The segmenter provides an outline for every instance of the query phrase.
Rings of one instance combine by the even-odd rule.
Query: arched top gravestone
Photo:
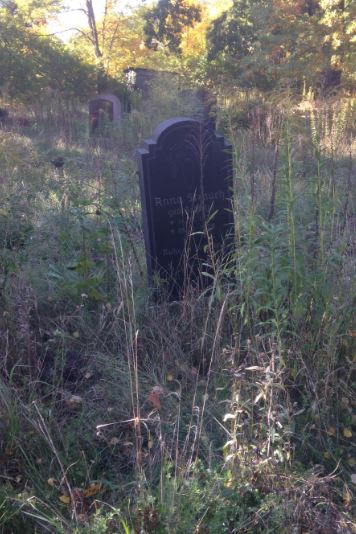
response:
[[[107,121],[114,123],[120,122],[122,115],[122,106],[120,100],[116,95],[110,94],[100,94],[89,101],[89,109],[90,131],[92,134]]]
[[[233,224],[231,183],[232,179],[232,163],[231,146],[226,143],[224,139],[201,121],[184,117],[178,117],[163,122],[156,128],[151,139],[145,140],[145,146],[138,150],[140,165],[140,183],[146,255],[150,285],[155,287],[159,284],[159,280],[163,281],[170,300],[182,299],[188,287],[205,288],[209,278],[203,275],[203,264],[209,263],[209,257],[226,252],[232,241]]]

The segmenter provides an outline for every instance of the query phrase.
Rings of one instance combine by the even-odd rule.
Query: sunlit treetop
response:
[[[18,21],[33,27],[38,26],[43,26],[63,8],[63,0],[0,0],[0,8],[5,13],[17,19]]]
[[[188,27],[192,27],[201,20],[201,6],[191,0],[159,0],[156,6],[146,12],[145,17],[145,25],[144,29],[146,37],[145,42],[148,47],[154,49],[161,47],[167,47],[170,52],[178,54],[181,52],[181,48],[182,32]]]

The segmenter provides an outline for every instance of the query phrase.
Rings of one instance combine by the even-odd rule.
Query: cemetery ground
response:
[[[229,98],[221,102],[217,128],[233,144],[233,190],[236,247],[230,260],[212,266],[213,289],[197,294],[190,290],[179,303],[152,304],[147,287],[137,167],[134,151],[161,120],[188,113],[176,95],[168,91],[128,114],[101,139],[89,140],[87,110],[58,102],[42,102],[41,110],[10,110],[20,118],[0,127],[0,463],[0,530],[4,533],[234,533],[354,533],[356,468],[355,323],[356,200],[352,151],[352,107],[349,101],[298,104],[288,101],[271,104]]]

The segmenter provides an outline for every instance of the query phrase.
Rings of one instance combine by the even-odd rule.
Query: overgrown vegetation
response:
[[[318,108],[311,102],[283,101],[274,106],[230,97],[224,100],[219,125],[233,142],[236,252],[231,263],[215,270],[214,291],[209,295],[190,295],[183,302],[155,307],[150,304],[146,282],[134,149],[158,121],[172,115],[171,101],[179,106],[171,91],[165,106],[163,94],[157,94],[143,112],[138,108],[125,117],[121,126],[111,131],[113,141],[88,141],[86,113],[79,110],[74,121],[65,111],[51,115],[52,106],[24,126],[14,122],[1,129],[1,318],[1,526],[3,532],[237,532],[353,532],[354,444],[356,399],[354,393],[355,221],[352,158],[352,109],[349,101],[327,102]],[[64,159],[63,170],[52,165],[58,156]]]
[[[353,2],[345,1],[235,0],[230,4],[161,0],[156,5],[119,13],[115,2],[107,2],[103,18],[95,20],[92,1],[85,1],[89,24],[67,46],[48,33],[47,23],[62,7],[61,0],[0,1],[0,472],[0,533],[211,534],[277,533],[350,534],[355,532],[355,489],[356,478],[355,313],[356,212],[355,208],[353,62]],[[190,287],[182,302],[153,305],[147,284],[135,150],[164,118],[196,114],[193,88],[208,88],[217,98],[217,128],[233,145],[234,255],[218,266],[212,257],[213,289],[198,294]],[[118,125],[105,120],[94,138],[89,136],[87,98],[104,88],[125,98],[123,118]],[[163,69],[177,73],[151,84],[150,96],[144,100],[124,86],[124,68],[137,66]]]

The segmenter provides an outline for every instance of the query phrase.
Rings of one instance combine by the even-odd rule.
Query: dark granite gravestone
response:
[[[212,279],[202,273],[209,270],[207,266],[211,258],[218,253],[220,257],[231,249],[233,239],[232,186],[232,159],[231,146],[226,144],[224,138],[198,120],[183,117],[166,120],[154,130],[152,139],[145,140],[145,147],[138,151],[140,166],[140,183],[146,253],[149,280],[151,287],[156,288],[156,296],[163,286],[170,300],[177,300],[182,298],[188,287],[200,289],[208,286]]]
[[[106,122],[116,123],[120,122],[122,114],[122,108],[121,103],[118,97],[112,94],[101,94],[89,101],[89,111],[90,133],[93,135],[103,127]]]

